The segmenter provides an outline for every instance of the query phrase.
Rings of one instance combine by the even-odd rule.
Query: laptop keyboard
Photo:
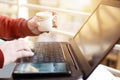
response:
[[[40,42],[39,44],[39,42],[35,44],[35,47],[33,51],[35,53],[34,56],[30,57],[25,57],[18,60],[18,62],[32,62],[36,63],[40,62],[38,63],[45,62],[65,62],[64,56],[63,53],[61,46],[59,42]]]

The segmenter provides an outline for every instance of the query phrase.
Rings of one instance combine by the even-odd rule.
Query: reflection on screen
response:
[[[67,71],[66,66],[66,64],[64,63],[19,63],[21,64],[17,65],[15,72],[16,73],[51,73],[62,72],[66,72]]]
[[[109,6],[101,5],[94,14],[90,17],[88,21],[83,27],[79,33],[77,34],[75,38],[74,38],[76,42],[79,47],[80,50],[88,61],[91,66],[95,66],[100,62],[102,57],[104,56],[111,46],[113,46],[113,45],[118,38],[120,38],[120,8],[111,7]]]

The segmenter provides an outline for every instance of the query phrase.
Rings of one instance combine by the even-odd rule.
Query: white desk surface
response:
[[[120,78],[119,78],[115,76],[106,68],[104,68],[106,67],[100,64],[93,72],[88,78],[87,80],[120,80]]]

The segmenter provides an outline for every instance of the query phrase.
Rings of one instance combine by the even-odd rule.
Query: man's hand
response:
[[[15,61],[19,58],[24,57],[31,56],[35,55],[34,54],[29,47],[27,43],[28,42],[26,42],[22,40],[15,40],[11,41],[7,41],[3,44],[0,45],[0,48],[3,53],[4,57],[4,65],[6,65]]]
[[[43,32],[39,30],[40,25],[42,29],[42,26],[39,24],[38,24],[40,20],[39,21],[39,17],[35,16],[33,17],[32,18],[28,20],[28,27],[34,34],[38,34],[43,33]],[[55,12],[52,12],[52,14],[54,17],[52,21],[53,27],[56,28],[57,28],[57,24],[56,23],[57,17]],[[49,31],[48,30],[48,32],[49,32]]]

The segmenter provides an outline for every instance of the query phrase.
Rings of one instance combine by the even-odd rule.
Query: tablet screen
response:
[[[65,63],[21,63],[17,65],[14,71],[14,73],[64,73],[68,72],[68,71],[67,67]]]

